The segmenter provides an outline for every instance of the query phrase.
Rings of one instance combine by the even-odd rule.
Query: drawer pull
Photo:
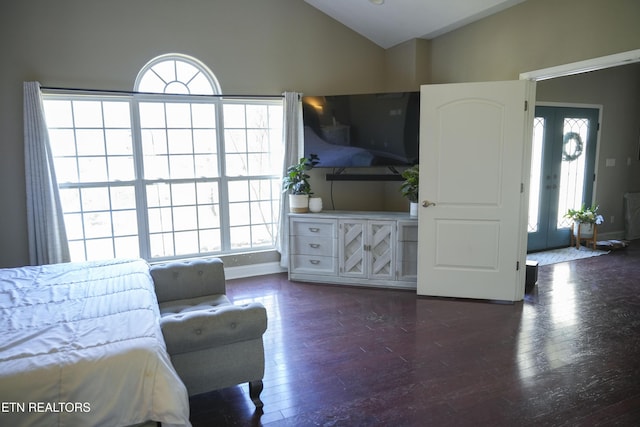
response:
[[[313,259],[309,261],[311,264],[316,265],[320,264],[320,261],[318,260]]]
[[[309,227],[309,231],[316,233],[320,231],[320,228],[314,227]]]
[[[314,243],[309,243],[309,245],[310,247],[315,249],[320,247],[320,244]]]

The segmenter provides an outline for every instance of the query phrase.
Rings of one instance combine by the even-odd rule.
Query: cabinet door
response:
[[[387,279],[391,280],[395,279],[395,259],[394,255],[395,237],[395,221],[369,221],[367,225],[367,241],[365,247],[368,257],[368,277],[378,279]]]
[[[417,221],[398,221],[398,232],[397,275],[397,279],[402,280],[413,281],[417,280],[417,267],[418,225]]]
[[[365,244],[365,227],[366,221],[358,220],[339,220],[339,260],[340,274],[344,276],[357,277],[366,278]]]

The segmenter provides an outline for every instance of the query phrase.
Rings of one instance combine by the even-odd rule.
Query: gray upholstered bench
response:
[[[227,299],[223,264],[220,259],[199,259],[195,260],[152,265],[151,269],[161,314],[161,329],[174,367],[184,383],[190,396],[247,382],[251,398],[258,409],[263,406],[260,396],[265,363],[262,337],[267,327],[267,315],[264,306],[258,302],[235,306]]]

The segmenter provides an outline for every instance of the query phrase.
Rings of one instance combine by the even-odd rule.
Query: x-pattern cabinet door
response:
[[[339,226],[340,274],[344,276],[367,278],[388,279],[395,279],[395,263],[393,246],[395,239],[395,222],[389,221],[347,220],[341,220]]]

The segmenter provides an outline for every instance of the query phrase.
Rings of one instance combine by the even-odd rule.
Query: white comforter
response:
[[[115,260],[106,262],[74,263],[0,270],[0,426],[124,426],[151,420],[159,421],[166,425],[190,425],[187,391],[171,365],[160,330],[158,307],[147,263],[142,260]]]

